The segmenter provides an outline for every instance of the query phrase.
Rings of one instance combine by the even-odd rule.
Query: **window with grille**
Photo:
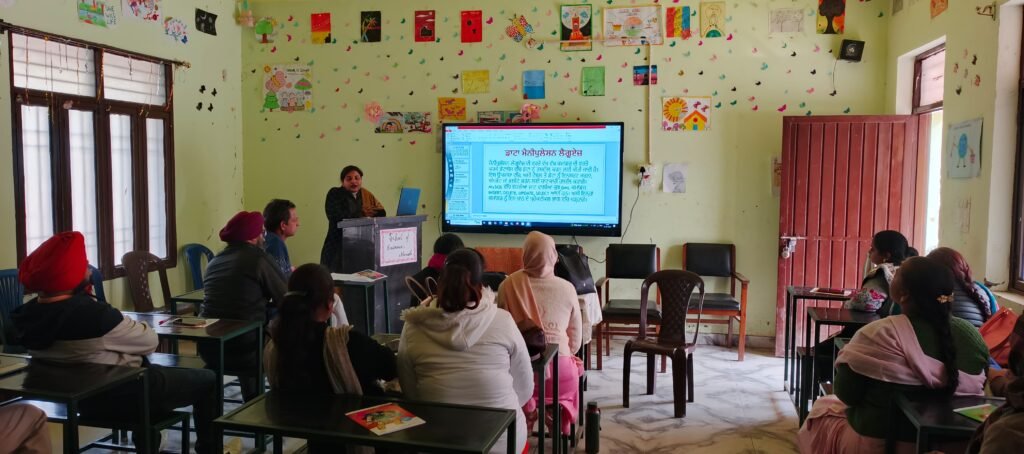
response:
[[[15,176],[18,249],[19,261],[56,232],[78,230],[85,236],[88,260],[108,277],[122,276],[121,257],[131,250],[146,250],[166,261],[167,266],[175,266],[174,209],[173,126],[171,62],[36,32],[12,30],[8,32],[12,81]]]

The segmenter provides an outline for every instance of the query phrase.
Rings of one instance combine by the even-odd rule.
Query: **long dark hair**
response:
[[[482,294],[482,282],[483,268],[478,252],[467,249],[460,249],[448,255],[438,282],[437,298],[438,306],[446,312],[452,313],[467,309],[475,309],[479,304]]]
[[[961,254],[956,250],[946,247],[939,247],[928,254],[927,257],[936,260],[941,263],[952,271],[957,285],[961,287],[967,295],[977,306],[983,315],[983,319],[986,320],[991,316],[991,308],[987,302],[985,302],[974,283],[969,265]]]
[[[958,388],[959,371],[956,362],[956,349],[951,330],[951,298],[955,285],[953,272],[939,261],[928,257],[918,257],[907,260],[899,269],[898,273],[905,291],[913,302],[911,315],[919,316],[935,329],[938,335],[941,360],[945,367],[946,387],[939,390],[950,395]]]
[[[279,307],[278,315],[270,327],[270,335],[274,342],[277,350],[277,373],[279,385],[282,389],[307,389],[312,383],[308,372],[310,363],[321,354],[321,349],[310,348],[312,343],[321,335],[321,323],[314,318],[317,311],[329,307],[333,299],[333,280],[328,269],[318,264],[310,263],[298,267],[292,274],[288,283],[288,291]]]
[[[909,256],[910,249],[908,241],[902,233],[894,230],[884,230],[876,233],[872,239],[872,246],[878,253],[889,254],[889,262],[899,267]],[[916,256],[916,249],[914,251]]]

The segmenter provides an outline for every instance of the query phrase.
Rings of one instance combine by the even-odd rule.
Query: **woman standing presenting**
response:
[[[377,198],[369,191],[362,187],[363,170],[353,165],[348,165],[342,169],[340,174],[341,186],[331,188],[327,194],[325,202],[325,211],[329,222],[328,231],[322,250],[320,262],[334,272],[340,271],[336,265],[342,244],[342,233],[337,227],[338,222],[345,219],[365,217],[381,217],[386,216],[386,212]]]

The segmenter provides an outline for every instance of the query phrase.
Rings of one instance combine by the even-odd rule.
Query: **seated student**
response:
[[[438,307],[422,306],[404,310],[401,317],[405,321],[398,352],[398,370],[401,387],[406,396],[412,399],[510,409],[516,411],[516,452],[521,452],[526,445],[526,425],[522,408],[532,396],[534,383],[532,368],[524,340],[508,312],[498,309],[494,302],[494,293],[481,284],[482,267],[477,253],[461,248],[450,255],[440,278],[437,297]],[[506,440],[504,434],[491,451],[505,453]]]
[[[395,354],[363,333],[352,330],[350,325],[332,327],[327,324],[335,304],[333,280],[325,267],[310,263],[297,268],[289,281],[289,289],[269,330],[271,339],[266,346],[264,360],[271,388],[292,392],[374,395],[384,394],[378,381],[388,381],[397,377]]]
[[[876,267],[867,273],[863,279],[861,289],[844,305],[849,309],[867,312],[875,312],[883,316],[892,315],[899,308],[894,306],[889,294],[889,286],[898,268],[904,260],[910,256],[909,252],[913,250],[916,256],[916,250],[909,247],[907,240],[900,232],[889,230],[878,232],[873,236],[868,258]]]
[[[996,371],[989,369],[990,387],[994,395],[1006,398],[1006,402],[990,415],[978,429],[971,441],[967,452],[971,454],[979,453],[988,454],[1024,452],[1024,377],[1024,326],[1024,316],[1016,322],[1010,338],[1009,370]]]
[[[153,417],[162,417],[176,408],[192,405],[197,431],[196,452],[209,452],[212,444],[210,423],[220,412],[215,408],[217,387],[215,373],[205,369],[164,368],[145,362],[145,356],[154,352],[158,344],[158,336],[151,327],[128,318],[105,302],[99,302],[92,296],[83,235],[78,232],[59,233],[45,241],[20,263],[19,278],[27,292],[36,292],[37,296],[14,311],[12,319],[21,341],[34,359],[70,364],[95,363],[147,368],[149,399]],[[122,415],[135,415],[138,395],[136,389],[116,389],[82,401],[81,415],[102,418],[116,418]],[[153,442],[158,443],[157,433]]]
[[[433,249],[433,254],[430,258],[426,267],[410,277],[427,292],[432,291],[428,283],[428,279],[437,280],[440,274],[447,256],[456,250],[464,247],[462,239],[458,236],[452,233],[447,233],[442,235],[434,242]],[[432,295],[418,295],[415,290],[410,296],[410,307],[415,307]]]
[[[893,420],[893,404],[901,396],[909,396],[978,395],[983,395],[988,350],[978,331],[968,322],[950,315],[955,283],[951,272],[940,263],[930,258],[912,258],[903,263],[891,283],[891,298],[902,307],[902,313],[875,321],[860,329],[838,355],[836,362],[835,394],[817,399],[798,435],[798,444],[802,453],[883,453],[886,441],[891,434],[899,443],[899,449],[910,448],[916,433],[907,420]]]
[[[267,322],[273,314],[274,306],[281,301],[286,290],[286,284],[276,262],[262,249],[264,221],[260,212],[243,212],[232,217],[220,232],[220,238],[228,245],[210,261],[206,269],[204,280],[205,299],[200,308],[200,315],[204,317]],[[257,396],[258,386],[256,375],[259,350],[264,346],[258,345],[259,333],[250,332],[227,342],[224,353],[225,367],[228,372],[239,377],[243,399],[249,401]],[[214,347],[204,343],[197,346],[198,353],[211,368],[217,368],[220,360]]]
[[[266,206],[263,211],[265,234],[265,250],[276,261],[281,272],[286,280],[295,268],[291,265],[288,249],[285,243],[287,239],[295,235],[300,226],[295,204],[288,200],[273,199]]]
[[[49,435],[46,425],[47,420],[46,415],[43,411],[31,405],[23,403],[15,403],[0,407],[0,435],[0,453],[33,454],[51,454],[51,445]]]
[[[582,320],[577,296],[574,286],[567,281],[554,275],[554,267],[558,259],[554,241],[550,236],[534,230],[527,235],[523,249],[524,268],[510,275],[500,286],[497,299],[499,307],[507,309],[521,329],[521,323],[528,321],[544,331],[548,343],[558,343],[559,394],[557,401],[561,406],[561,431],[567,434],[578,416],[579,394],[578,380],[583,372],[581,360],[575,356],[582,343]],[[539,386],[526,409],[529,427],[536,416],[536,398],[539,391]],[[554,403],[552,388],[554,377],[549,376],[546,385],[546,401],[542,405]]]
[[[939,261],[953,272],[956,284],[952,306],[953,315],[971,322],[974,326],[979,327],[993,315],[998,309],[993,294],[983,285],[973,281],[970,267],[962,255],[954,249],[941,247],[929,252],[928,257]]]

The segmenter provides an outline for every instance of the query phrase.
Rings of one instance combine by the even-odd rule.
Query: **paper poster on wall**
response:
[[[216,26],[217,15],[197,8],[195,10],[195,27],[199,32],[215,36],[217,35]]]
[[[148,21],[157,22],[161,17],[161,0],[122,0],[122,17],[137,19]]]
[[[417,252],[418,238],[416,227],[389,229],[380,229],[379,240],[380,249],[379,254],[381,266],[389,266],[415,262],[418,261]]]
[[[541,99],[545,98],[545,72],[542,70],[527,70],[523,72],[523,99]]]
[[[641,66],[633,66],[633,84],[637,86],[650,85],[656,85],[658,82],[658,74],[657,65],[648,66],[645,65]]]
[[[661,20],[661,6],[641,6],[637,7],[604,7],[604,45],[609,46],[630,46],[648,44],[658,45],[663,43]]]
[[[676,96],[662,98],[662,129],[666,131],[705,131],[709,128],[711,109],[711,97],[693,97]]]
[[[416,42],[434,42],[435,38],[435,10],[419,10],[414,12],[414,34]]]
[[[592,50],[592,6],[588,4],[579,4],[577,5],[561,5],[561,40],[560,49],[563,51],[587,51]]]
[[[681,38],[682,36],[683,12],[681,7],[667,7],[665,15],[666,37],[669,38]]]
[[[362,11],[360,14],[360,42],[381,42],[382,24],[382,17],[380,11]]]
[[[314,13],[310,15],[311,44],[330,44],[332,41],[331,13]]]
[[[113,5],[108,5],[102,1],[85,1],[79,0],[77,3],[77,12],[79,21],[93,25],[106,28],[116,25],[116,14],[113,9]],[[107,19],[114,19],[113,23]]]
[[[288,65],[272,66],[264,66],[263,109],[271,112],[275,111],[294,112],[312,109],[312,97],[313,91],[311,67],[303,65]]]
[[[462,90],[464,94],[473,94],[486,93],[490,92],[490,83],[489,70],[469,70],[467,71],[462,71],[461,77],[462,81]]]
[[[818,0],[817,19],[817,24],[816,29],[818,34],[843,34],[845,27],[845,16],[846,0]]]
[[[702,2],[700,5],[700,18],[701,36],[704,38],[719,38],[725,36],[723,25],[724,27],[726,6],[725,2]]]
[[[509,18],[510,25],[505,28],[506,35],[512,39],[517,43],[523,42],[527,48],[534,48],[537,44],[537,40],[532,37],[534,30],[533,26],[531,25],[523,15],[514,15]]]
[[[930,13],[932,18],[937,17],[948,9],[948,0],[930,0]]]
[[[802,33],[805,14],[803,8],[781,8],[770,10],[769,27],[769,33]]]
[[[402,112],[402,120],[404,132],[409,133],[419,132],[424,133],[428,133],[432,132],[432,112]]]
[[[581,92],[583,96],[605,96],[605,66],[597,66],[595,67],[586,67],[582,68],[581,83]]]
[[[438,113],[440,121],[453,120],[466,120],[466,99],[459,97],[440,97],[438,100]]]
[[[186,23],[180,19],[167,16],[164,20],[164,32],[165,36],[178,43],[187,44],[189,40],[188,35],[188,28]]]
[[[403,123],[404,117],[402,112],[384,112],[378,119],[374,132],[377,133],[404,133],[404,128]]]
[[[981,167],[981,139],[983,123],[982,117],[949,126],[946,144],[947,149],[947,156],[946,167],[949,178],[972,178],[980,175]]]
[[[479,111],[477,114],[477,123],[498,124],[523,123],[521,111]]]
[[[263,17],[254,23],[253,30],[259,43],[264,44],[269,44],[274,42],[278,28],[278,22],[273,17]]]
[[[478,42],[482,41],[482,10],[472,10],[470,11],[461,11],[461,42],[465,43]]]
[[[681,194],[686,192],[686,182],[688,170],[688,164],[684,163],[666,163],[663,172],[663,192]]]

